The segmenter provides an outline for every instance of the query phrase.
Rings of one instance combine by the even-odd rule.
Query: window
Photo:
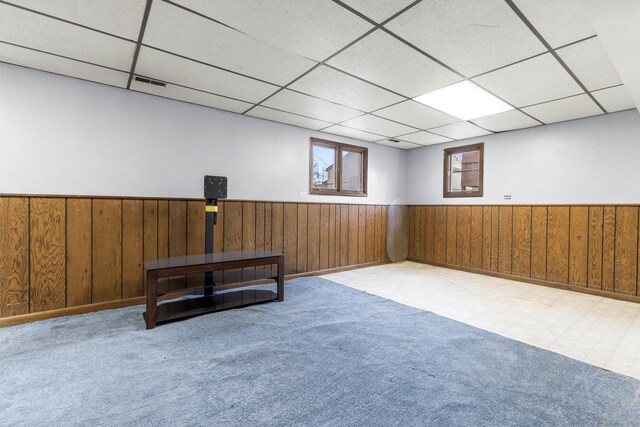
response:
[[[443,197],[447,198],[452,197],[482,197],[483,193],[483,143],[471,145],[444,149],[444,182]]]
[[[349,145],[315,138],[311,138],[310,169],[310,194],[357,196],[366,196],[367,190],[367,148]]]

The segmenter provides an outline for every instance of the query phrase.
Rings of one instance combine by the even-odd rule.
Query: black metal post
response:
[[[217,222],[217,215],[218,203],[217,199],[206,199],[205,208],[205,254],[214,254],[214,235],[215,225]],[[213,279],[213,272],[206,272],[204,278],[204,296],[211,296],[213,293],[214,280]]]

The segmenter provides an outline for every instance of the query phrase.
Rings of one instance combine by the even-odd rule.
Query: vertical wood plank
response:
[[[164,258],[169,256],[169,204],[168,200],[158,200],[158,214],[157,235],[158,239],[157,256],[159,258]]]
[[[242,250],[247,251],[251,251],[255,250],[256,233],[255,220],[255,212],[256,206],[255,202],[242,202],[242,221],[241,240]],[[255,266],[242,269],[245,270],[255,270]]]
[[[267,251],[272,251],[272,223],[273,203],[265,203],[265,207],[264,210],[265,214],[264,221],[264,249]]]
[[[545,206],[533,206],[532,211],[531,262],[531,277],[537,279],[546,280],[547,270],[547,228],[548,208]]]
[[[491,211],[491,271],[499,271],[499,247],[500,243],[499,236],[499,229],[500,223],[499,206],[491,206]]]
[[[358,208],[358,254],[357,263],[362,264],[366,262],[366,205],[359,205]]]
[[[444,206],[437,206],[435,209],[435,241],[434,260],[436,263],[445,264],[447,260],[446,254],[447,230],[447,208]]]
[[[638,208],[634,206],[617,206],[616,211],[615,248],[615,263],[614,292],[629,295],[636,295],[638,251]]]
[[[568,250],[569,242],[569,228],[570,214],[568,206],[548,206],[548,230],[547,253],[547,280],[559,283],[568,283],[568,278],[569,274],[568,267],[568,260],[569,254]]]
[[[595,289],[602,289],[602,262],[603,218],[603,206],[589,206],[589,226],[588,249],[588,262],[587,267],[588,287]]]
[[[320,204],[320,244],[319,248],[320,252],[319,257],[319,266],[320,270],[328,269],[330,264],[329,260],[331,244],[331,235],[330,231],[332,226],[331,221],[332,205],[328,204]]]
[[[376,206],[375,231],[376,238],[375,257],[375,261],[383,261],[385,257],[383,253],[384,242],[386,241],[386,234],[383,234],[383,213],[382,206]]]
[[[320,223],[320,204],[310,204],[307,206],[308,212],[308,222],[307,226],[308,230],[307,235],[308,242],[307,243],[307,265],[308,271],[318,271],[320,268],[320,246],[321,242]]]
[[[415,224],[414,235],[414,249],[415,257],[420,260],[424,260],[423,248],[424,250],[423,239],[424,211],[421,206],[416,206],[414,220]]]
[[[242,238],[243,216],[242,202],[232,201],[226,201],[224,205],[225,212],[224,229],[224,242],[223,244],[225,252],[233,252],[242,250],[243,239]]]
[[[200,201],[188,201],[187,206],[187,255],[204,254],[205,246],[205,217],[204,202]]]
[[[457,252],[456,248],[457,232],[457,206],[447,206],[446,235],[446,263],[449,265],[455,265]]]
[[[366,219],[365,221],[366,239],[365,262],[370,263],[375,261],[375,249],[376,245],[375,234],[375,222],[376,206],[372,205],[366,205]]]
[[[512,233],[513,235],[512,222],[513,210],[512,206],[499,206],[499,250],[498,271],[507,274],[511,274],[512,268]]]
[[[340,253],[340,261],[339,266],[345,266],[349,265],[349,237],[350,233],[349,220],[349,205],[340,205],[340,243],[339,247]]]
[[[136,200],[129,199],[123,200],[122,213],[122,298],[129,298],[143,295],[143,204],[142,200]]]
[[[433,262],[434,258],[434,215],[435,211],[433,206],[427,206],[425,212],[425,231],[424,235],[425,243],[425,260],[428,262]]]
[[[359,214],[358,205],[348,205],[348,230],[349,248],[348,265],[356,265],[358,262],[358,233],[359,229],[358,226]]]
[[[219,201],[218,204],[217,222],[213,229],[214,237],[214,253],[225,252],[224,245],[224,219],[226,215],[226,201]]]
[[[92,287],[92,303],[111,301],[120,299],[122,294],[122,201],[118,199],[93,199],[92,225],[93,223],[92,261],[93,280]]]
[[[242,250],[251,251],[255,250],[256,238],[256,223],[255,225],[256,206],[256,202],[242,202],[242,216],[241,245]]]
[[[284,218],[283,203],[272,203],[271,237],[272,245],[272,250],[279,253],[284,253],[284,247],[283,243],[284,241],[284,230],[283,226],[284,222]]]
[[[180,200],[169,200],[169,257],[183,256],[186,255],[186,230],[187,226],[186,201]],[[185,287],[186,285],[186,275],[175,279],[182,282]]]
[[[205,203],[202,201],[187,201],[187,255],[205,254],[205,223],[206,219],[205,215]],[[203,274],[196,274],[194,275],[187,276],[187,280],[190,285],[197,283],[203,283]]]
[[[85,199],[69,198],[67,201],[67,253],[66,257],[67,277],[67,299],[66,306],[70,307],[87,304],[91,304],[91,255],[92,251],[91,244],[91,199]]]
[[[283,206],[284,217],[283,224],[283,246],[285,258],[285,274],[292,274],[296,272],[297,266],[297,248],[298,212],[297,205],[293,203],[285,203]]]
[[[588,234],[589,208],[585,206],[572,206],[570,209],[570,230],[569,253],[569,284],[587,287],[588,263]]]
[[[458,206],[457,215],[457,233],[456,246],[457,250],[456,257],[456,266],[469,267],[470,263],[471,243],[471,217],[472,211],[470,206]]]
[[[337,207],[334,203],[329,206],[329,215],[328,238],[328,268],[335,268],[337,264],[337,259],[336,261],[337,253],[337,230],[336,228],[338,224],[337,217]]]
[[[65,231],[66,215],[65,198],[31,198],[30,225],[30,313],[55,309],[64,308],[66,304],[66,235]]]
[[[143,212],[144,220],[144,261],[148,261],[158,259],[158,204],[157,200],[144,200],[143,204],[144,214]]]
[[[513,209],[513,227],[512,260],[512,274],[523,277],[529,277],[531,274],[531,234],[532,208],[529,206],[515,206]]]
[[[472,206],[471,211],[470,238],[470,260],[469,267],[476,269],[482,269],[483,255],[483,206]]]
[[[417,258],[415,247],[416,247],[415,242],[416,238],[415,217],[415,213],[418,207],[414,206],[407,206],[408,231],[408,258]]]
[[[255,249],[259,251],[265,250],[265,203],[257,202],[255,205]]]
[[[381,206],[382,214],[381,223],[382,237],[381,241],[382,249],[382,257],[381,261],[389,261],[388,253],[387,244],[388,220],[388,206]]]
[[[614,270],[615,248],[616,211],[615,206],[606,206],[603,210],[603,245],[602,268],[602,289],[608,291],[614,291]]]
[[[297,242],[297,273],[308,272],[308,258],[307,254],[308,248],[308,204],[299,204],[298,207]]]
[[[0,317],[4,317],[25,314],[29,311],[28,293],[29,279],[29,199],[18,197],[0,197]]]
[[[183,200],[171,200],[169,203],[169,256],[183,256],[187,254],[187,202]]]
[[[487,271],[491,270],[492,239],[492,210],[490,206],[482,206],[482,230],[483,235],[482,242],[482,269]]]

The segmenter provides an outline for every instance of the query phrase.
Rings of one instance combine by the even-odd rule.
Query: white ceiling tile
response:
[[[319,61],[323,60],[371,29],[373,25],[332,1],[300,0],[271,0],[267,1],[245,0],[219,0],[213,1],[191,0],[177,0],[176,2],[226,24],[246,34],[250,35],[271,45],[299,55]]]
[[[580,95],[524,108],[523,110],[544,123],[552,123],[564,121],[597,115],[603,113],[587,94]]]
[[[591,91],[622,84],[622,82],[601,43],[597,37],[557,50],[556,52],[569,67],[582,83]]]
[[[401,101],[403,98],[390,92],[367,83],[348,75],[325,66],[320,66],[291,85],[292,89],[363,111],[371,111]]]
[[[408,100],[374,112],[375,115],[387,118],[396,121],[421,129],[426,129],[453,123],[461,121],[459,119],[412,100]]]
[[[517,107],[525,106],[582,93],[582,89],[551,54],[549,53],[510,66],[473,79],[477,83]]]
[[[613,112],[636,108],[628,92],[623,85],[592,92],[592,94],[601,105],[609,112]]]
[[[152,6],[143,41],[145,45],[151,46],[197,60],[245,75],[282,85],[287,84],[300,74],[314,66],[315,62],[270,45],[255,38],[211,21],[207,19],[162,1],[155,1]]]
[[[491,134],[491,132],[485,130],[471,123],[467,122],[460,122],[449,125],[432,129],[431,128],[431,132],[457,140],[480,136]]]
[[[77,78],[124,88],[127,84],[128,80],[128,73],[113,70],[80,62],[48,54],[6,44],[0,42],[0,62],[4,62],[23,66]]]
[[[330,123],[308,118],[293,114],[268,108],[260,106],[257,106],[249,111],[246,115],[269,120],[292,125],[315,130],[321,129],[331,125]]]
[[[132,64],[135,47],[134,43],[126,41],[83,28],[7,5],[0,3],[0,41],[11,43],[109,67],[128,72]]]
[[[542,44],[503,0],[472,1],[468,0],[424,1],[399,16],[385,26],[392,31],[454,69],[468,77],[492,70],[545,51]]]
[[[328,64],[369,81],[409,97],[414,97],[462,80],[461,77],[381,30],[377,30],[330,60]]]
[[[340,124],[342,125],[373,133],[390,137],[392,136],[404,134],[414,131],[413,128],[400,124],[381,118],[368,114],[366,115],[360,116],[344,122]]]
[[[15,4],[53,16],[99,30],[137,41],[141,27],[146,3],[146,0],[112,0],[106,1],[102,0],[62,1],[22,0],[10,0],[9,2]]]
[[[376,144],[382,145],[394,148],[402,149],[407,150],[421,147],[420,145],[409,142],[404,141],[392,142],[386,139],[381,140],[375,141]]]
[[[414,143],[425,146],[430,145],[452,141],[452,139],[424,131],[414,133],[405,135],[398,136],[397,139]]]
[[[370,133],[351,128],[346,127],[339,125],[333,125],[335,126],[328,127],[322,130],[323,132],[340,135],[352,138],[371,142],[380,140],[384,136]]]
[[[252,104],[236,100],[215,95],[200,91],[169,84],[165,87],[139,82],[134,79],[131,84],[132,90],[155,95],[175,100],[187,102],[215,108],[239,113],[243,112],[252,106]]]
[[[380,23],[397,13],[416,0],[377,0],[373,1],[369,0],[343,0],[344,3],[376,22]]]
[[[254,103],[259,102],[276,91],[279,87],[204,65],[149,48],[143,46],[140,51],[135,74],[167,82],[181,85],[201,90]]]
[[[526,128],[540,125],[542,124],[523,113],[517,110],[513,110],[501,113],[475,119],[472,122],[484,128],[495,132],[499,132],[518,129]]]
[[[285,111],[294,112],[306,116],[334,123],[338,123],[362,115],[362,112],[318,98],[285,89],[277,93],[262,104],[262,105]]]
[[[516,5],[549,44],[554,48],[594,35],[595,33],[584,13],[578,0],[515,0]]]

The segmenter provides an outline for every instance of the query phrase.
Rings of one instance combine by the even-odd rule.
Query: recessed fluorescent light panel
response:
[[[469,81],[464,81],[459,83],[452,85],[418,96],[414,100],[433,108],[464,120],[469,120],[512,110],[514,108]]]

